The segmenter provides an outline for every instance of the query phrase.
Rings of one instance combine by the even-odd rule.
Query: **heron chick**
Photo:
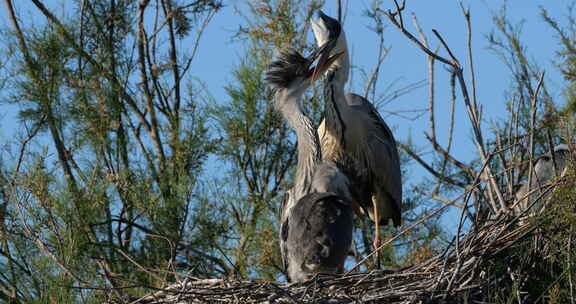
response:
[[[330,67],[326,67],[326,82],[324,87],[325,117],[318,129],[323,157],[325,160],[334,162],[347,176],[352,182],[353,196],[353,206],[357,213],[363,214],[367,213],[371,220],[375,222],[375,233],[373,245],[377,250],[380,244],[380,226],[392,222],[395,227],[401,225],[402,182],[399,155],[394,137],[390,129],[370,101],[359,95],[344,92],[344,88],[349,76],[350,65],[345,34],[339,22],[319,11],[319,18],[312,21],[312,28],[318,45],[324,48],[318,64],[324,64],[335,54],[344,54],[333,61]],[[379,258],[377,253],[376,258],[379,267]]]
[[[531,215],[542,212],[546,202],[551,196],[553,189],[546,189],[555,178],[565,175],[571,155],[569,146],[565,144],[560,144],[555,146],[552,153],[547,153],[539,157],[535,162],[530,187],[527,183],[523,184],[519,191],[515,195],[518,202],[514,209],[514,213],[518,215],[528,213]]]
[[[338,56],[330,57],[323,66],[310,68],[315,59],[323,54],[321,49],[307,59],[294,50],[282,51],[278,58],[270,64],[265,78],[267,83],[275,91],[273,105],[296,133],[298,158],[294,185],[287,193],[287,197],[281,206],[280,219],[280,245],[284,267],[290,281],[302,282],[319,273],[334,273],[341,272],[352,241],[353,217],[350,200],[349,181],[332,162],[322,162],[319,140],[312,122],[303,112],[301,106],[302,96],[316,78],[315,75],[321,75],[325,67],[330,65]]]

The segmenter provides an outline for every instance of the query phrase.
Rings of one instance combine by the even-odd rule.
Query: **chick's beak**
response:
[[[311,55],[311,62],[318,58],[318,62],[315,67],[311,68],[308,72],[307,77],[311,83],[312,83],[319,79],[322,74],[332,65],[332,63],[342,56],[345,52],[340,52],[330,56],[330,53],[333,48],[335,44],[335,41],[327,41],[324,45]]]

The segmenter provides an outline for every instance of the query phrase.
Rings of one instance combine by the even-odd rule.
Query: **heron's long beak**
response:
[[[329,55],[337,45],[342,30],[341,25],[338,21],[328,16],[320,9],[318,12],[319,19],[312,22],[312,28],[313,28],[315,37],[319,43],[324,42],[318,50],[320,57],[318,61],[316,72],[320,69],[324,71],[338,58],[344,54],[343,52],[332,56]]]
[[[344,55],[344,52],[340,52],[330,56],[330,52],[333,48],[334,44],[328,41],[311,56],[315,58],[319,57],[318,64],[317,62],[316,66],[310,69],[307,76],[310,82],[312,83],[319,79],[320,77],[332,64],[335,61],[343,55]]]

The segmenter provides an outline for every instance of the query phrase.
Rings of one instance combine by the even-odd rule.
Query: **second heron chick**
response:
[[[338,56],[331,57],[323,64],[315,68],[311,67],[316,58],[324,54],[320,49],[307,59],[292,49],[281,53],[276,60],[271,63],[266,74],[266,81],[274,91],[274,106],[283,116],[286,121],[296,133],[298,157],[294,186],[287,191],[287,197],[281,207],[280,218],[280,245],[284,267],[287,272],[290,281],[301,282],[309,279],[319,273],[334,273],[341,272],[352,242],[353,214],[351,207],[351,199],[348,180],[332,162],[323,162],[318,138],[314,125],[302,110],[301,99],[305,92],[316,78],[315,75],[321,75],[324,71]]]
[[[325,75],[324,95],[325,107],[324,119],[318,129],[323,159],[333,161],[346,175],[352,183],[354,209],[360,214],[367,214],[375,224],[373,245],[376,251],[381,248],[380,226],[386,225],[390,222],[397,227],[401,225],[402,209],[402,180],[399,155],[394,135],[371,102],[364,97],[351,93],[345,93],[344,88],[349,77],[350,65],[346,37],[340,22],[319,11],[319,18],[312,21],[312,28],[318,45],[324,49],[318,64],[324,66],[324,62],[329,62],[332,54],[343,54],[331,63],[329,67],[324,67]],[[376,257],[377,265],[381,262],[377,252]]]

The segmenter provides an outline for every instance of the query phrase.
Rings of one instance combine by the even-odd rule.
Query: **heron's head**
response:
[[[313,70],[311,66],[315,58],[305,58],[298,52],[292,49],[288,49],[280,52],[276,59],[269,65],[265,76],[265,80],[272,89],[276,91],[284,90],[294,92],[302,92],[308,88],[313,82]]]
[[[559,144],[554,147],[554,152],[567,153],[571,152],[570,151],[570,147],[566,144]]]
[[[314,67],[312,65],[317,58],[323,56],[327,48],[318,48],[313,54],[306,58],[295,50],[291,49],[281,51],[279,55],[268,67],[265,77],[265,82],[275,91],[276,97],[276,102],[280,102],[290,97],[294,97],[299,98],[311,84],[319,78],[324,72],[339,56],[329,56],[322,65]]]
[[[311,24],[318,47],[322,47],[327,49],[323,56],[320,57],[319,61],[319,65],[322,65],[329,57],[339,53],[344,54],[337,60],[335,60],[330,69],[339,68],[339,74],[341,72],[344,83],[348,80],[349,68],[350,65],[349,60],[346,37],[341,25],[337,20],[328,16],[319,10],[317,20],[311,20]]]
[[[344,33],[342,29],[341,25],[337,20],[326,15],[323,11],[319,10],[318,13],[318,19],[310,21],[315,38],[318,46],[321,46],[326,43],[330,43],[335,44],[342,37],[345,41]],[[339,51],[346,51],[343,49]]]

